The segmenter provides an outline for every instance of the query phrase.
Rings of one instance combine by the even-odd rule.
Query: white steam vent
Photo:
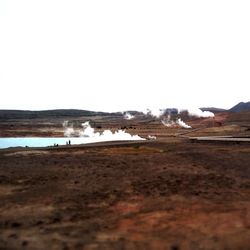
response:
[[[125,118],[123,119],[130,120],[131,120],[135,118],[136,117],[128,112],[125,112],[123,117]]]
[[[165,118],[161,121],[164,126],[169,127],[174,127],[179,126],[183,128],[184,128],[188,129],[193,128],[187,124],[179,118],[175,121],[170,119],[172,118],[171,117],[169,114],[168,117]]]
[[[159,118],[164,114],[165,110],[166,109],[152,108],[151,109],[147,109],[143,111],[142,112],[146,115],[153,116],[151,117]]]
[[[183,128],[184,128],[188,129],[193,128],[187,124],[179,118],[176,123]]]
[[[94,128],[91,127],[89,121],[82,123],[83,130],[75,130],[72,126],[68,128],[65,128],[65,125],[64,127],[65,129],[64,135],[67,137],[76,136],[74,137],[86,138],[88,142],[92,142],[111,141],[120,141],[126,140],[124,141],[131,140],[145,140],[145,139],[137,135],[132,135],[128,133],[123,130],[120,130],[113,132],[109,130],[105,130],[102,132],[95,132]],[[64,121],[64,125],[67,124]]]
[[[213,117],[215,116],[214,113],[213,113],[209,111],[202,111],[201,109],[197,108],[190,108],[192,109],[188,108],[190,109],[185,109],[179,110],[179,112],[183,111],[187,111],[190,116],[193,116],[203,118]]]

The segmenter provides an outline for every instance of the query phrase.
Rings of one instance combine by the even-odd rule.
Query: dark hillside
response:
[[[69,109],[58,109],[56,110],[47,110],[41,111],[11,110],[0,110],[0,121],[12,120],[21,119],[34,119],[55,118],[68,118],[86,116],[99,116],[97,115],[106,116],[111,115],[110,113],[100,112],[89,111],[85,110]],[[118,113],[112,113],[112,115],[116,116],[121,115]]]
[[[241,102],[239,103],[230,109],[229,111],[234,112],[250,111],[250,102],[245,102],[247,103]]]

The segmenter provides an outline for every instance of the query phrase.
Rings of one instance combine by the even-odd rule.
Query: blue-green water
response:
[[[108,135],[109,136],[101,135],[103,136],[85,137],[47,137],[49,138],[41,137],[16,137],[4,138],[0,138],[0,148],[19,147],[43,147],[59,145],[66,145],[70,142],[71,146],[72,145],[101,142],[108,141],[129,141],[146,140],[137,136],[131,136],[131,135],[124,132],[120,133],[119,133]]]
[[[30,137],[26,137],[18,138],[20,137],[17,138],[0,138],[0,148],[19,147],[27,147],[25,146],[32,147],[41,147],[54,146],[55,144],[62,145],[66,145],[70,140],[71,144],[82,144],[86,143],[97,142],[90,139],[92,138],[85,138],[79,137],[69,138],[65,137],[61,138],[53,138]]]

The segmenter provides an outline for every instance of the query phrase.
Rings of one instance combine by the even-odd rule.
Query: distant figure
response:
[[[66,145],[68,145],[68,141],[66,141]]]
[[[69,145],[71,145],[71,141],[69,139]]]

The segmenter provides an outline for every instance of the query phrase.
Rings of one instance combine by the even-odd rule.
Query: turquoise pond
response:
[[[9,138],[0,138],[0,149],[14,147],[43,147],[54,146],[55,144],[62,145],[66,145],[70,140],[70,144],[73,145],[91,143],[101,142],[108,141],[125,141],[138,140],[138,138],[138,137],[125,138],[115,137],[110,138],[100,137],[47,137],[49,138],[41,137],[13,137]],[[140,138],[139,138],[140,141],[142,139]]]
[[[25,146],[32,147],[41,147],[54,146],[54,144],[62,145],[66,145],[69,141],[70,139],[71,144],[79,144],[95,142],[86,138],[82,138],[78,137],[74,138],[70,138],[64,137],[58,138],[52,137],[54,138],[28,137],[16,137],[14,138],[0,138],[0,148],[19,147],[27,147]]]

